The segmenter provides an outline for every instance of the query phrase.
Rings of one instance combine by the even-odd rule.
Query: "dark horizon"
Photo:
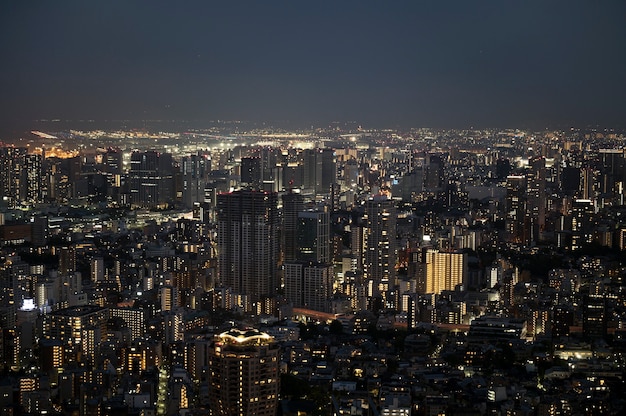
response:
[[[82,120],[195,120],[199,124],[218,119],[258,122],[283,120],[300,127],[353,120],[371,127],[506,128],[546,129],[596,126],[621,129],[626,125],[626,27],[623,23],[626,3],[619,1],[579,2],[472,3],[453,1],[443,4],[403,1],[387,4],[365,1],[298,3],[278,1],[264,2],[191,2],[181,5],[158,1],[147,4],[117,1],[98,4],[77,2],[49,3],[3,3],[0,7],[0,53],[4,63],[1,67],[0,133],[19,134],[41,119]]]

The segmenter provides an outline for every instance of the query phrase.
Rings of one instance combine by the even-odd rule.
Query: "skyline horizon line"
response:
[[[444,125],[439,123],[425,124],[415,124],[396,122],[369,122],[365,120],[346,119],[318,120],[307,121],[287,119],[272,119],[262,120],[246,118],[215,118],[211,119],[197,118],[54,118],[50,117],[25,120],[17,120],[13,123],[0,123],[0,134],[4,136],[24,134],[38,127],[38,123],[49,129],[55,126],[61,126],[60,130],[72,129],[71,123],[82,124],[86,127],[90,125],[97,129],[120,129],[129,128],[135,130],[144,130],[148,131],[157,127],[148,124],[176,125],[180,124],[187,128],[198,129],[212,128],[218,125],[241,125],[250,128],[257,128],[262,127],[304,130],[337,127],[368,130],[411,130],[420,129],[469,131],[492,130],[518,130],[538,132],[543,131],[564,131],[568,130],[593,131],[597,130],[615,132],[626,131],[626,125],[619,123],[614,125],[607,123],[569,123],[557,122],[545,124],[520,123],[502,124],[484,123],[486,124],[470,123],[463,125],[455,123]],[[2,137],[0,140],[9,139],[18,137]]]

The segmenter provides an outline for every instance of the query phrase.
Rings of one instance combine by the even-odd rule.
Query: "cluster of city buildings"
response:
[[[518,131],[376,131],[334,128],[303,133],[254,132],[233,138],[231,132],[197,132],[151,136],[68,133],[39,134],[37,141],[0,146],[0,362],[4,363],[0,385],[0,414],[232,414],[471,415],[617,414],[622,410],[626,309],[625,286],[626,212],[624,208],[626,157],[622,135],[609,131],[528,132]],[[293,391],[299,381],[307,385],[299,394]]]

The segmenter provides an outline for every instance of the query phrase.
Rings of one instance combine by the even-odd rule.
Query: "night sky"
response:
[[[548,1],[467,0],[451,1],[159,1],[4,1],[0,2],[0,122],[4,127],[27,123],[37,119],[143,119],[287,121],[302,125],[353,120],[370,127],[502,127],[541,128],[598,125],[609,127],[626,127],[626,0]]]

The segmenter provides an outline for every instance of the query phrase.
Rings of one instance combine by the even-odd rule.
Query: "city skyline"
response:
[[[476,4],[454,1],[444,4],[417,2],[378,3],[351,2],[300,4],[281,2],[189,3],[184,7],[156,1],[149,7],[136,3],[81,4],[76,2],[2,5],[0,54],[5,58],[0,74],[4,94],[0,104],[2,130],[10,134],[29,129],[34,119],[80,120],[212,120],[289,121],[299,126],[349,120],[378,127],[529,127],[533,128],[598,125],[621,128],[626,108],[625,57],[626,28],[620,23],[626,5],[617,1],[594,4],[584,1],[512,4],[489,2]]]

